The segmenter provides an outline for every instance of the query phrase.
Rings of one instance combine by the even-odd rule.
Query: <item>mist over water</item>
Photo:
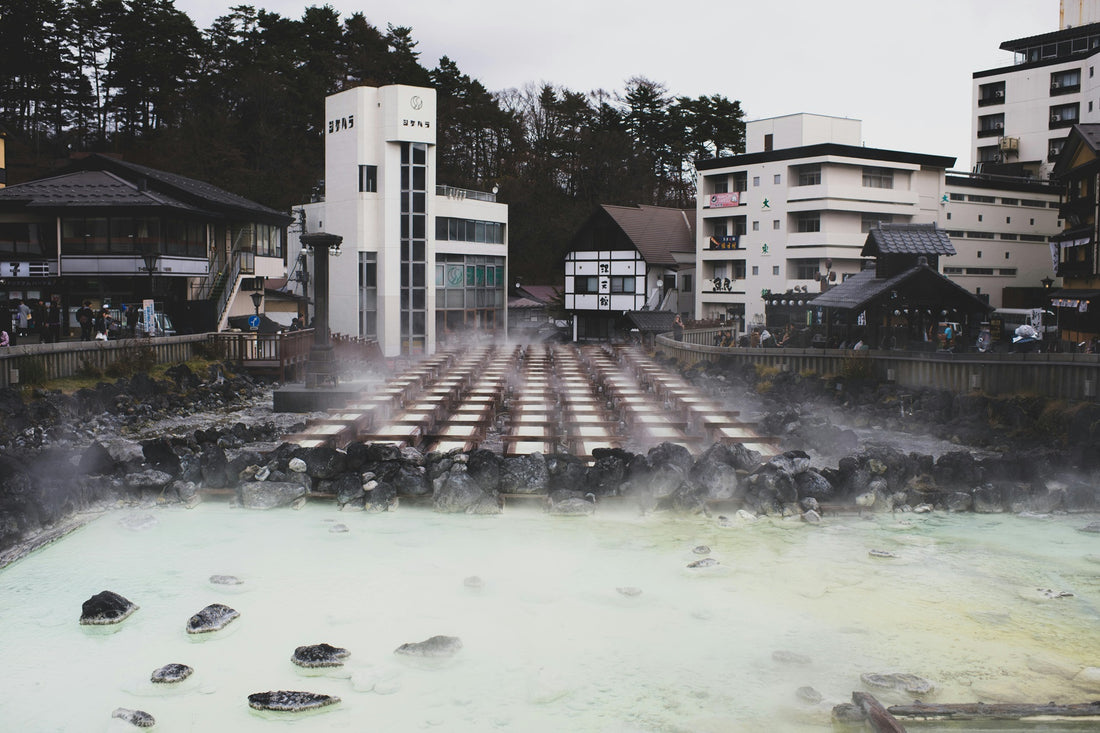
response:
[[[335,694],[342,703],[296,722],[297,730],[634,731],[829,730],[831,707],[861,688],[860,673],[913,672],[937,685],[925,701],[1085,702],[1097,696],[1069,678],[1100,660],[1100,535],[1077,531],[1098,517],[947,514],[827,517],[822,525],[767,519],[724,527],[705,517],[644,516],[609,503],[587,518],[550,517],[531,505],[510,505],[500,517],[448,515],[410,508],[383,514],[340,513],[330,505],[311,504],[299,511],[244,511],[219,503],[113,512],[0,572],[1,719],[9,730],[112,731],[111,711],[120,706],[152,712],[159,731],[269,730],[281,724],[247,708],[247,694],[282,689]],[[120,593],[141,607],[118,627],[80,627],[80,603],[105,588]],[[343,670],[302,671],[289,661],[296,646],[326,642],[352,652]],[[458,636],[464,647],[452,660],[416,660],[393,655],[395,647],[439,634]],[[209,603],[225,603],[242,615],[225,630],[195,639],[183,631],[188,618]],[[189,664],[196,673],[179,688],[152,686],[149,673],[170,661]],[[708,546],[717,566],[688,570],[699,545]],[[822,693],[821,703],[802,702],[795,691],[807,685]],[[240,586],[213,585],[208,578],[221,573],[240,577]],[[886,704],[911,700],[913,695],[875,691]]]

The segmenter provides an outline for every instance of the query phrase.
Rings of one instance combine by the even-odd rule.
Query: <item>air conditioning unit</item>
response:
[[[1004,129],[1004,123],[1002,122],[998,122],[996,123],[995,124],[995,129],[1000,130]]]
[[[1051,89],[1055,90],[1060,89],[1061,85],[1061,83],[1057,81],[1053,81],[1051,84]]]
[[[1004,90],[997,90],[995,93],[995,97],[999,99],[1003,99],[1004,97]]]
[[[1061,122],[1061,116],[1057,114],[1052,114],[1051,117],[1051,122]]]

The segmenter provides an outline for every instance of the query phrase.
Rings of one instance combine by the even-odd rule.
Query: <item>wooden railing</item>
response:
[[[70,341],[47,344],[30,344],[0,348],[0,387],[7,387],[39,379],[61,379],[88,373],[106,372],[112,364],[134,355],[139,350],[151,353],[155,363],[179,363],[193,358],[209,338],[206,334],[163,337],[149,339],[123,339],[111,341]]]
[[[210,335],[220,353],[227,360],[251,371],[265,372],[277,375],[280,381],[292,381],[298,379],[308,359],[314,336],[313,328],[298,331],[273,333],[241,332],[221,332]]]

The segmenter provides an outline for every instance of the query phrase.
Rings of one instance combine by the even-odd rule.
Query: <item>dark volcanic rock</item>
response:
[[[546,503],[546,511],[552,515],[565,516],[572,516],[589,515],[595,512],[595,494],[568,490],[558,490],[548,493]]]
[[[505,456],[502,462],[500,490],[504,493],[523,494],[541,493],[546,490],[549,479],[549,472],[545,456],[540,453],[527,455]]]
[[[291,482],[272,481],[250,481],[242,483],[237,490],[237,497],[241,507],[253,509],[267,509],[290,506],[298,499],[305,496],[310,492],[300,484]]]
[[[228,486],[228,461],[224,449],[214,443],[204,443],[199,460],[199,466],[201,471],[203,483],[208,487],[223,488]]]
[[[324,694],[299,691],[289,691],[281,690],[250,694],[248,698],[249,706],[254,709],[284,712],[299,712],[318,709],[341,702],[341,698]]]
[[[349,503],[358,502],[362,503],[365,498],[365,493],[362,480],[355,473],[344,473],[337,477],[332,483],[330,490],[335,494],[337,505],[341,507]]]
[[[422,642],[404,643],[395,650],[394,654],[422,657],[452,657],[462,648],[462,641],[457,637],[441,635],[436,635]]]
[[[190,677],[194,670],[190,666],[179,663],[170,663],[159,668],[153,671],[150,678],[153,683],[165,684],[176,683],[180,682]]]
[[[464,465],[456,463],[445,477],[438,479],[440,484],[433,496],[433,504],[436,511],[448,513],[495,514],[501,511],[498,496],[484,491],[476,480],[468,474]]]
[[[91,597],[83,603],[80,624],[85,625],[107,625],[121,622],[140,607],[115,592],[105,590]]]
[[[225,605],[216,603],[207,606],[190,618],[186,626],[187,633],[192,634],[208,633],[222,629],[234,620],[240,616],[239,612]]]
[[[344,660],[350,656],[350,652],[346,649],[332,646],[326,643],[316,645],[300,646],[296,648],[291,658],[292,663],[307,668],[338,667],[344,665]]]
[[[96,440],[86,448],[80,459],[79,468],[80,472],[89,475],[105,475],[113,473],[116,467],[116,463],[107,448]]]
[[[334,478],[346,470],[347,460],[345,454],[333,448],[326,446],[321,446],[309,450],[302,456],[306,463],[306,472],[310,477],[318,479],[330,479]]]
[[[115,709],[112,713],[112,718],[120,719],[125,721],[136,727],[145,728],[150,728],[154,726],[156,722],[154,717],[147,712],[140,710],[134,710],[120,707]]]

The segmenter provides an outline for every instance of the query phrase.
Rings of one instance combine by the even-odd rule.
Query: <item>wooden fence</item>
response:
[[[1077,353],[959,353],[889,350],[851,350],[808,348],[753,348],[712,346],[715,334],[724,329],[700,329],[684,332],[683,341],[674,340],[669,333],[656,337],[656,347],[658,351],[686,365],[723,359],[774,367],[780,370],[813,373],[824,376],[859,374],[913,388],[938,388],[960,393],[979,391],[992,395],[1030,394],[1064,400],[1095,400],[1100,379],[1100,355]]]
[[[0,388],[28,382],[28,378],[57,379],[93,372],[104,373],[118,361],[148,354],[155,364],[185,362],[200,353],[229,361],[247,370],[275,374],[282,382],[299,379],[309,356],[314,334],[312,328],[303,331],[266,334],[250,332],[227,332],[141,339],[123,339],[112,341],[67,341],[51,344],[27,344],[0,349]],[[382,362],[381,351],[376,341],[333,335],[336,362],[352,367]]]

